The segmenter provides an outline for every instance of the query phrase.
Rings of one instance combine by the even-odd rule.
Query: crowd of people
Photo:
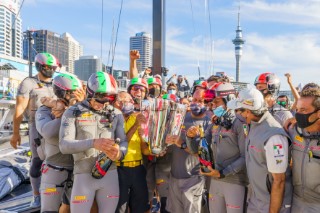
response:
[[[53,79],[53,75],[59,64],[57,58],[49,53],[38,53],[34,61],[39,74],[23,80],[18,89],[16,111],[14,115],[13,134],[10,143],[15,149],[21,142],[19,126],[25,113],[29,119],[29,140],[32,153],[30,177],[34,197],[30,207],[41,207],[41,212],[126,212],[139,213],[150,212],[193,213],[208,212],[215,213],[300,212],[316,213],[320,212],[320,85],[315,83],[306,84],[300,91],[293,86],[290,74],[285,74],[295,99],[291,102],[287,96],[278,96],[280,88],[280,80],[275,73],[262,73],[253,81],[254,87],[237,91],[225,76],[210,76],[205,80],[196,80],[191,88],[186,77],[173,75],[163,86],[161,75],[152,76],[150,69],[140,76],[135,62],[140,57],[138,51],[132,50],[130,54],[130,83],[126,91],[118,91],[117,81],[110,75],[100,71],[92,74],[85,85],[74,74],[58,73]],[[168,100],[173,104],[183,104],[187,109],[181,129],[181,133],[177,135],[166,135],[163,140],[166,148],[156,155],[150,148],[150,142],[143,137],[143,127],[149,124],[142,112],[142,103],[161,98]],[[199,142],[206,139],[210,150],[210,162],[204,162],[199,156]],[[107,171],[100,167],[99,160],[102,152],[112,163]],[[96,177],[91,173],[95,167],[100,176]]]

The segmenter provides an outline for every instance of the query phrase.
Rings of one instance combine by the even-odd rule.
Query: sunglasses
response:
[[[134,85],[134,87],[133,85],[131,89],[136,92],[136,91],[140,90],[142,92],[146,92],[146,88],[142,86],[138,85]]]
[[[282,106],[286,106],[287,104],[287,102],[285,101],[277,101],[277,105],[278,104]]]
[[[109,95],[111,94],[105,94],[97,93],[99,94],[94,94],[96,95],[92,98],[94,98],[96,102],[103,104],[107,103],[107,102],[111,103],[115,101],[116,97],[116,95],[115,94]]]
[[[50,70],[55,71],[57,68],[57,66],[43,65],[43,69],[48,70]]]

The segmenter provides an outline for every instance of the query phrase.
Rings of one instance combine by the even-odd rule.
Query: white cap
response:
[[[261,92],[255,88],[251,88],[249,89],[245,89],[240,91],[237,99],[232,100],[227,103],[227,107],[230,109],[238,109],[243,108],[254,111],[257,110],[259,110],[265,107],[265,105],[264,98]]]

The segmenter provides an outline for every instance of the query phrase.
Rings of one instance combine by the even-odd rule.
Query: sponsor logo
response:
[[[46,188],[44,192],[43,193],[43,194],[48,195],[52,195],[59,194],[59,193],[56,188]]]
[[[76,204],[79,203],[77,204],[81,203],[85,203],[89,201],[90,200],[87,200],[86,196],[74,196],[74,201],[73,199],[72,203]]]
[[[117,195],[108,195],[105,197],[110,198],[119,198],[119,196]]]
[[[226,204],[227,208],[236,209],[240,209],[240,206],[228,204]]]
[[[261,150],[256,147],[252,145],[248,148],[252,149],[257,152],[263,152],[263,150]]]
[[[296,135],[295,137],[295,141],[296,140],[300,142],[303,142],[303,138],[298,135]]]
[[[242,104],[250,106],[254,106],[254,101],[252,100],[244,100],[242,103]]]
[[[277,165],[282,163],[282,160],[276,160],[276,163]]]
[[[81,118],[89,118],[94,114],[90,113],[83,113],[81,116]]]
[[[161,185],[165,183],[165,180],[163,179],[157,179],[156,182],[157,185]]]

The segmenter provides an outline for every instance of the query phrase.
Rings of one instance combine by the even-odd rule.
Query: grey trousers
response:
[[[253,191],[248,202],[248,204],[247,213],[269,213],[269,209],[270,203],[265,202],[267,201],[262,201],[256,198]],[[284,206],[280,208],[280,213],[290,213],[291,211],[291,206]]]
[[[66,180],[68,176],[68,172],[66,170],[62,171],[59,171],[49,167],[47,165],[43,165],[42,172],[41,184],[40,188],[41,196],[41,212],[51,211],[55,211],[58,212],[60,206],[62,201],[62,197],[65,192],[64,187],[60,187],[61,183],[62,183]],[[70,197],[71,189],[65,193],[69,193],[68,197]]]
[[[320,203],[307,203],[303,201],[296,196],[294,194],[293,198],[292,207],[291,213],[319,213],[320,211]]]
[[[211,178],[210,188],[209,193],[209,208],[211,213],[215,212],[220,213],[243,213],[245,206],[246,203],[245,198],[245,194],[246,192],[245,187],[240,185],[228,183]]]
[[[90,212],[94,199],[96,199],[99,210],[99,212],[108,213],[114,213],[116,209],[118,203],[119,197],[119,187],[118,174],[116,169],[112,169],[114,170],[109,170],[107,174],[101,179],[96,179],[91,176],[91,173],[79,174],[74,174],[74,181],[71,196],[71,212],[79,213],[86,212]]]
[[[189,212],[196,213],[200,213],[201,211],[202,194],[204,189],[205,181],[204,177],[198,176],[193,176],[189,178],[185,179],[177,179],[171,176],[169,183],[169,194],[168,194],[166,210],[172,213],[184,213]]]
[[[42,161],[41,161],[37,152],[37,147],[34,141],[35,138],[38,138],[38,133],[35,126],[35,123],[29,123],[29,144],[32,155],[31,159],[30,172],[30,181],[33,191],[38,191],[39,193],[41,178],[41,167]]]

